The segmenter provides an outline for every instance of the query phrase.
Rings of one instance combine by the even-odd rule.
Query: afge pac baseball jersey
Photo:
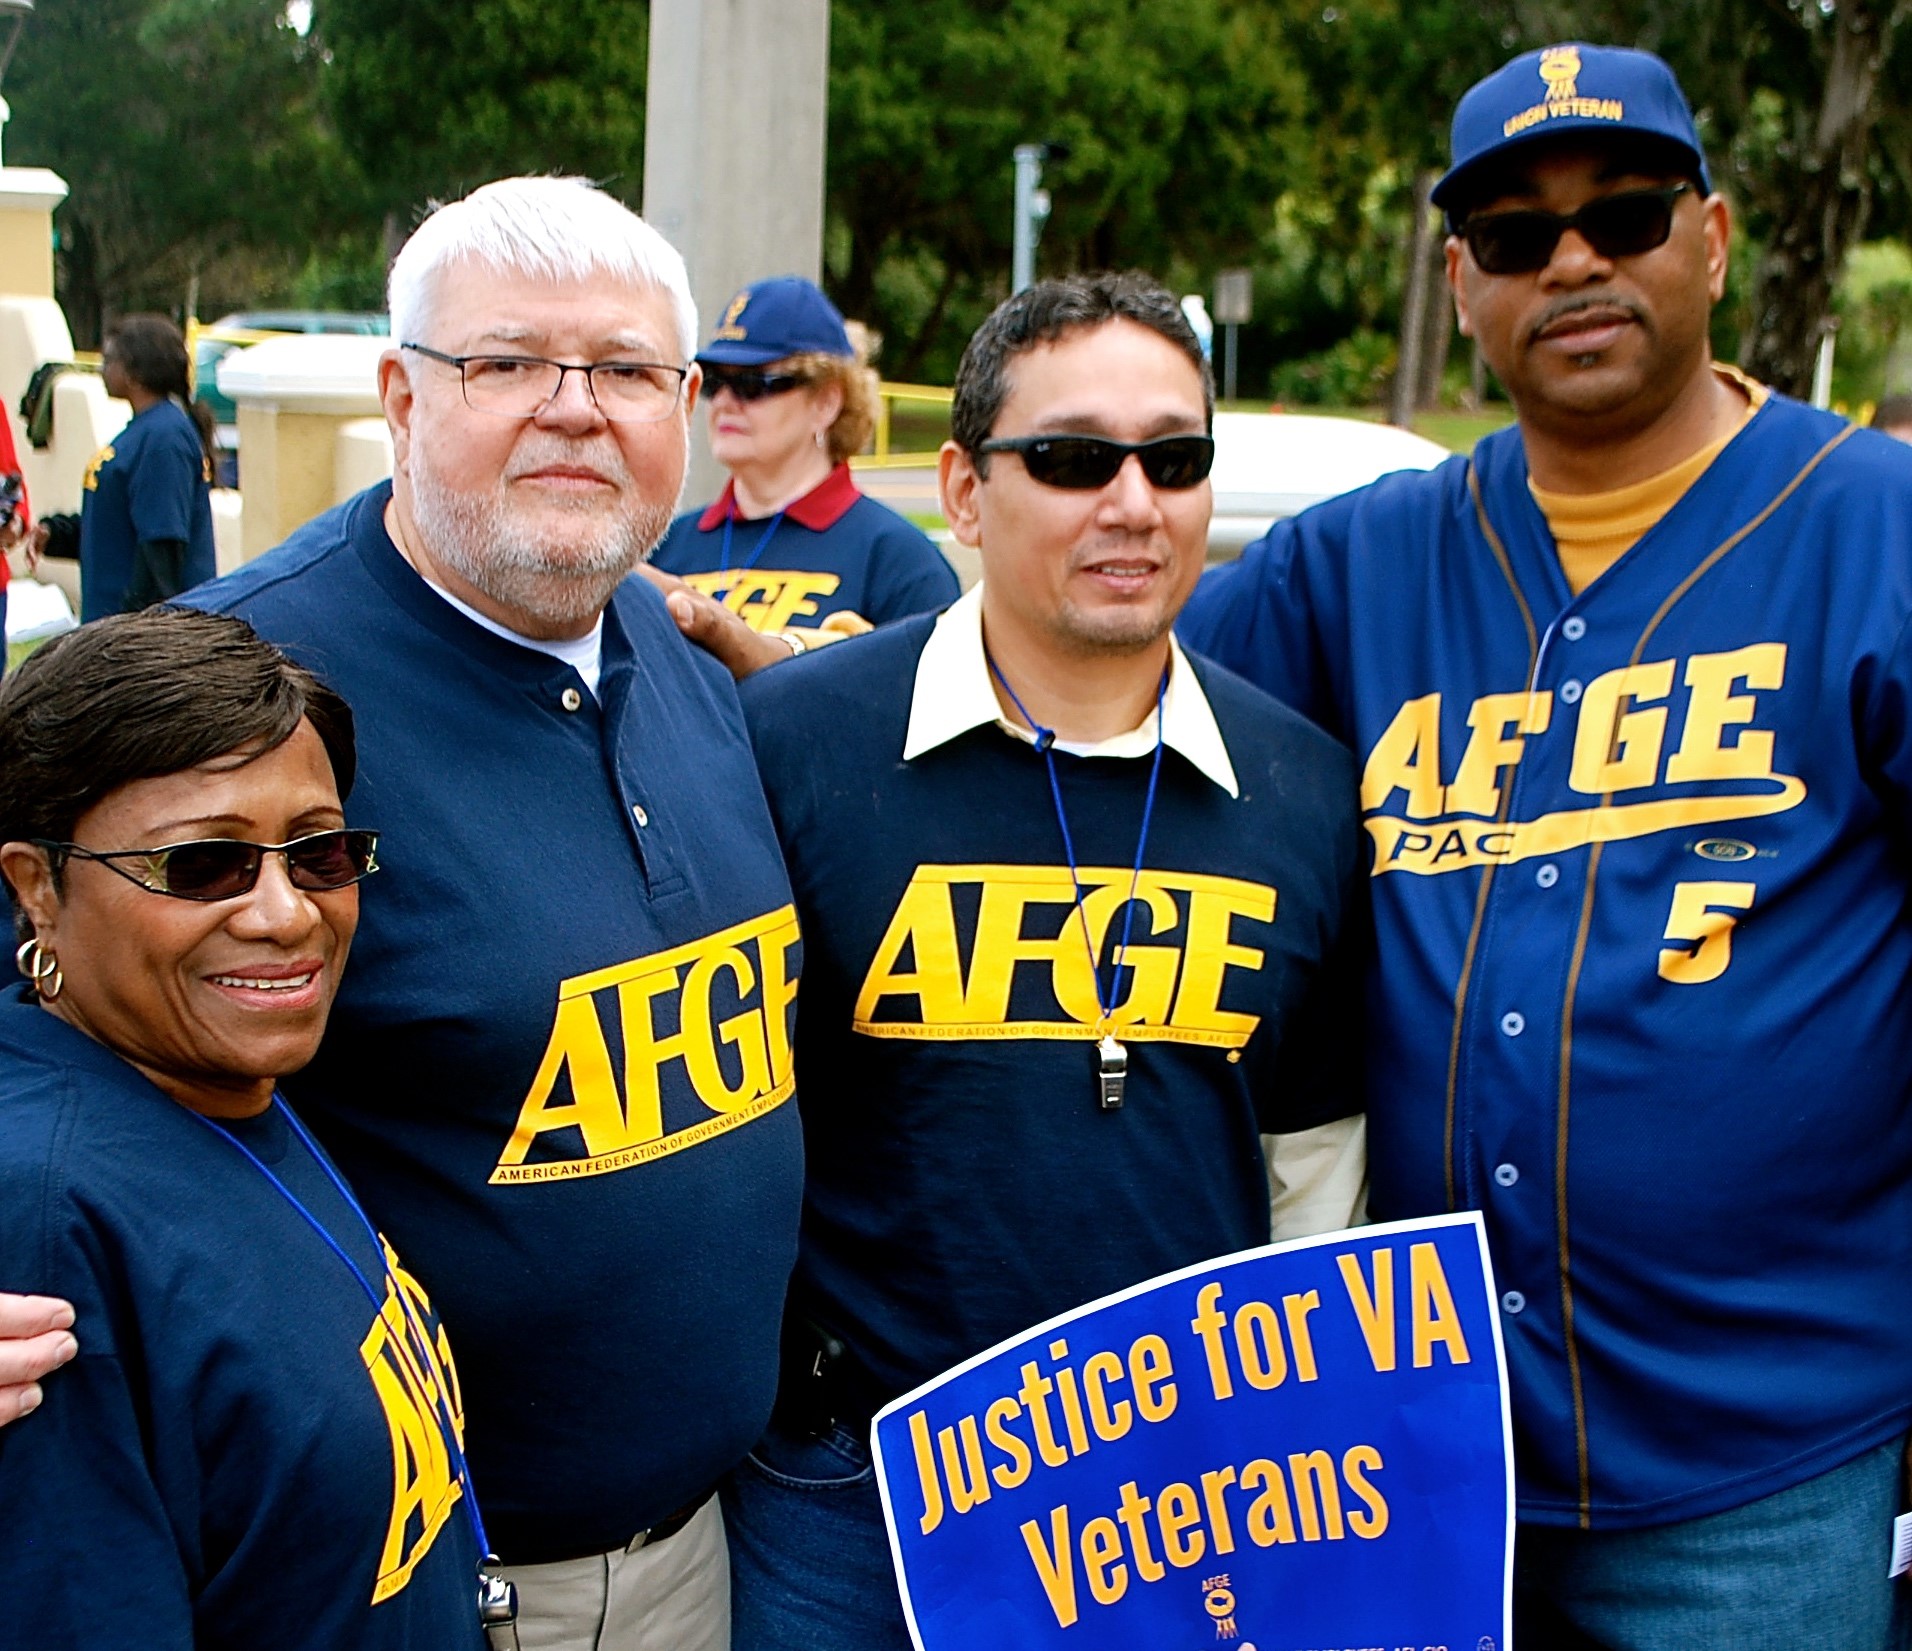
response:
[[[1912,1249],[1912,947],[1904,829],[1912,770],[1912,451],[1774,396],[1658,525],[1577,598],[1569,591],[1512,430],[1428,475],[1398,476],[1285,523],[1197,592],[1184,636],[1340,734],[1360,759],[1378,946],[1371,978],[1370,1133],[1377,1217],[1477,1206],[1489,1222],[1515,1393],[1522,1516],[1544,1522],[1643,1526],[1707,1514],[1804,1480],[1903,1430],[1912,1407],[1912,1319],[1903,1298]]]

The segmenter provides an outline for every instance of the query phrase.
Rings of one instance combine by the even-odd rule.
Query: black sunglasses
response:
[[[283,853],[292,886],[310,892],[336,891],[355,883],[378,869],[375,853],[379,833],[371,830],[339,829],[312,834],[283,844],[262,844],[234,839],[208,839],[137,850],[95,851],[74,843],[34,839],[35,844],[57,857],[71,856],[100,862],[118,875],[151,892],[202,902],[221,901],[250,893],[256,885],[266,854]],[[132,869],[123,868],[118,861],[135,862]]]
[[[1694,186],[1680,183],[1668,186],[1625,191],[1596,198],[1569,215],[1526,209],[1485,214],[1465,220],[1456,231],[1468,246],[1479,269],[1490,275],[1532,274],[1547,267],[1564,232],[1574,229],[1601,258],[1617,258],[1645,253],[1663,245],[1670,236],[1676,202]]]
[[[1178,435],[1140,443],[1125,443],[1088,435],[1034,435],[984,440],[975,451],[982,453],[1012,452],[1019,455],[1029,476],[1040,484],[1068,490],[1096,490],[1113,480],[1130,454],[1136,455],[1146,479],[1158,489],[1185,490],[1199,485],[1211,472],[1215,451],[1213,438],[1206,435]]]
[[[713,396],[721,389],[727,389],[741,401],[752,402],[806,385],[810,381],[802,374],[769,372],[758,369],[743,369],[706,366],[704,384],[705,396]]]

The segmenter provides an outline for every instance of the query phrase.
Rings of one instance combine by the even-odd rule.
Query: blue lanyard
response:
[[[1110,994],[1104,998],[1099,962],[1089,928],[1073,842],[1053,752],[1056,736],[1053,729],[1037,725],[992,657],[985,649],[990,669],[1036,737],[1035,747],[1044,756],[1055,810],[1068,861],[1077,914],[1089,956],[1098,1007],[1102,1016],[1095,1032],[1107,1051],[1112,1037],[1113,1014],[1121,995],[1121,978],[1131,937],[1135,902],[1155,802],[1162,759],[1165,698],[1169,672],[1165,666],[1158,688],[1156,711],[1157,734],[1135,856],[1130,894],[1125,907],[1121,944],[1113,964]],[[1105,1058],[1104,1109],[1112,1110],[1121,1105],[1121,1081],[1111,1090],[1107,1083],[1108,1070]]]
[[[334,1236],[286,1184],[245,1143],[212,1118],[197,1112],[190,1114],[227,1141],[251,1163],[306,1222],[357,1281],[378,1316],[383,1319],[385,1304],[365,1273]],[[449,1400],[442,1381],[434,1383],[438,1390],[434,1413],[459,1482],[482,1562],[493,1562],[465,1458],[448,1411]],[[364,1229],[376,1252],[384,1254],[380,1239],[358,1201],[322,1153],[294,1111],[275,1093],[273,1099],[291,1128]],[[430,1341],[413,1315],[416,1310],[387,1267],[385,1277],[390,1294],[398,1301],[414,1355],[429,1369]]]
[[[771,518],[769,524],[747,557],[736,570],[739,574],[754,567],[785,517],[786,509],[780,509]],[[730,562],[731,536],[736,517],[736,501],[733,493],[725,519],[720,551],[719,575],[726,575],[731,571]]]

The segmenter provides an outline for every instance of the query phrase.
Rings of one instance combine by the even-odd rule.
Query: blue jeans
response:
[[[1514,1645],[1525,1651],[1853,1651],[1900,1651],[1912,1642],[1904,1593],[1912,1579],[1888,1580],[1892,1519],[1899,1510],[1904,1440],[1896,1440],[1790,1489],[1712,1516],[1652,1528],[1604,1532],[1521,1525],[1516,1544]]]
[[[912,1651],[895,1580],[880,1498],[866,1441],[841,1427],[822,1439],[794,1434],[773,1421],[765,1437],[724,1483],[722,1495],[730,1546],[732,1585],[732,1651]]]

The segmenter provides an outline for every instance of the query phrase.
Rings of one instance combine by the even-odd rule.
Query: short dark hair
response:
[[[1157,333],[1183,353],[1200,374],[1207,426],[1213,423],[1213,378],[1199,341],[1174,294],[1147,274],[1102,272],[1039,281],[1003,302],[982,324],[967,344],[957,371],[951,420],[952,440],[975,458],[978,473],[986,474],[986,457],[977,450],[991,435],[1009,391],[1008,367],[1017,355],[1054,341],[1071,331],[1125,319]]]
[[[1880,400],[1873,412],[1870,422],[1872,428],[1889,430],[1912,426],[1912,395],[1889,395]]]
[[[170,607],[102,618],[45,644],[0,685],[0,841],[70,840],[79,819],[112,792],[134,781],[176,773],[237,751],[263,753],[280,745],[308,720],[324,745],[342,798],[349,793],[357,767],[352,712],[339,695],[235,618]]]

